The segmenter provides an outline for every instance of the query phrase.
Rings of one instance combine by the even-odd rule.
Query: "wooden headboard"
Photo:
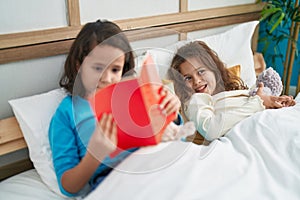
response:
[[[177,13],[121,20],[114,21],[124,30],[131,42],[141,40],[174,34],[174,29],[178,34],[179,40],[186,39],[189,32],[213,28],[256,20],[260,19],[260,13],[264,4],[261,3],[226,7],[192,11],[187,11],[187,5],[182,3],[181,8],[181,12]],[[63,54],[67,53],[75,37],[82,27],[79,20],[78,5],[71,0],[69,0],[69,7],[74,12],[69,12],[69,27],[35,31],[0,35],[0,63],[6,63]],[[11,117],[0,120],[0,156],[2,156],[28,147],[27,146],[15,117]],[[32,168],[32,163],[27,159],[20,162],[11,164],[0,168],[1,172],[0,180],[22,171]],[[257,46],[258,30],[253,39],[253,49],[255,52]]]

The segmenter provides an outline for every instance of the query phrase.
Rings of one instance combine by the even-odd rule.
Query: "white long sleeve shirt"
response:
[[[193,94],[190,100],[187,105],[186,114],[189,119],[195,123],[196,128],[201,135],[206,139],[210,141],[214,139],[218,138],[224,135],[235,125],[242,120],[248,117],[257,112],[265,109],[263,102],[259,96],[250,96],[248,90],[234,90],[232,91],[228,91],[222,92],[212,96],[208,94],[204,93],[197,93]]]

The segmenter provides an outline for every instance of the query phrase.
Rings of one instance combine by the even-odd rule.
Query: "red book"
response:
[[[117,145],[118,148],[116,153],[129,148],[152,145],[158,144],[161,140],[162,135],[167,125],[175,119],[177,113],[174,113],[169,116],[164,115],[159,106],[162,99],[159,94],[163,84],[159,76],[153,61],[149,54],[144,61],[139,77],[134,79],[126,80],[110,85],[96,92],[95,97],[88,99],[98,120],[100,119],[103,113],[112,113],[115,122],[116,122],[118,131],[117,136],[118,140]]]

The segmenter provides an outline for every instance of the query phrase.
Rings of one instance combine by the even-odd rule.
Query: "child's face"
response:
[[[206,93],[212,95],[213,95],[216,88],[216,79],[214,73],[205,66],[195,58],[191,56],[191,58],[186,59],[186,61],[179,66],[180,73],[184,76],[184,79],[188,86],[193,89],[196,93]]]
[[[105,45],[101,45],[103,46],[98,45],[90,52],[88,56],[85,57],[80,69],[81,79],[85,89],[88,95],[99,89],[103,88],[109,84],[116,83],[120,81],[122,77],[123,68],[125,61],[125,55],[123,51],[117,48],[111,46]]]

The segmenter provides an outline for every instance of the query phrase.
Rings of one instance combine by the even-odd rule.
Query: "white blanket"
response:
[[[104,181],[97,189],[87,196],[85,200],[100,199],[148,199],[163,200],[176,199],[181,200],[197,199],[214,200],[223,199],[237,200],[254,199],[265,200],[300,199],[300,102],[297,106],[275,110],[267,110],[255,114],[236,125],[226,136],[212,142],[209,146],[195,145],[190,143],[178,142],[163,143],[154,147],[143,148],[133,154],[118,166]]]

